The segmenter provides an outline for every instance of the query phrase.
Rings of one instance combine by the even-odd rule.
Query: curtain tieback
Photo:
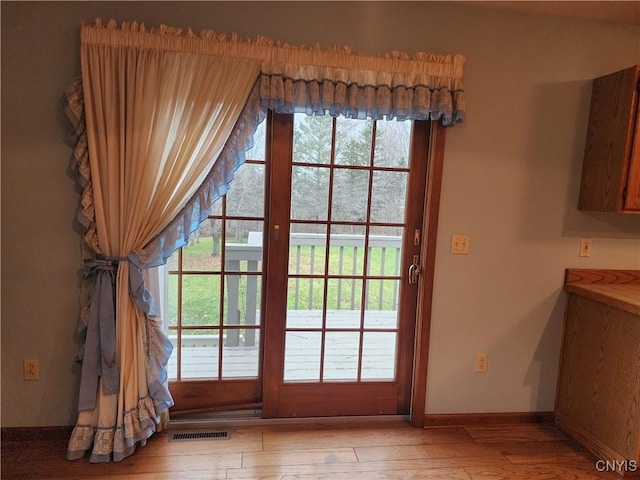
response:
[[[115,282],[115,275],[117,272],[117,268],[120,262],[124,261],[128,261],[128,257],[115,257],[111,258],[105,257],[96,257],[92,258],[86,259],[84,263],[83,278],[88,279],[96,275],[100,272],[108,272],[112,277]]]
[[[119,369],[116,357],[116,320],[115,309],[116,305],[115,284],[117,269],[120,261],[127,261],[127,258],[108,258],[100,257],[86,260],[83,274],[83,278],[88,279],[94,282],[91,296],[82,364],[82,370],[79,397],[79,411],[93,410],[96,405],[97,391],[99,378],[102,378],[102,389],[104,394],[116,394],[119,390]]]

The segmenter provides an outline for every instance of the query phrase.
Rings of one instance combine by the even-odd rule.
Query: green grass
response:
[[[220,317],[220,275],[183,275],[182,303],[183,307],[182,326],[218,326]],[[352,308],[359,309],[361,303],[362,287],[362,280],[345,278],[340,280],[330,278],[327,290],[327,310],[347,310]],[[295,293],[296,279],[290,279],[287,303],[288,310],[322,309],[324,284],[323,279],[299,278],[298,283],[298,299],[296,307]],[[220,271],[220,256],[211,256],[212,246],[212,237],[200,237],[199,242],[184,248],[183,259],[185,271],[203,270],[208,271]],[[394,288],[398,280],[369,280],[369,308],[373,310],[393,310]],[[362,247],[357,250],[355,271],[353,267],[354,249],[345,247],[342,253],[342,275],[362,275],[364,254]],[[171,274],[169,280],[169,313],[170,325],[177,325],[178,281],[177,275]],[[247,275],[240,275],[239,299],[240,323],[245,323]],[[305,275],[311,272],[311,246],[302,246],[300,250],[300,262],[299,273]],[[381,275],[382,248],[373,248],[369,259],[371,275]],[[318,274],[324,271],[325,247],[314,247],[314,273]],[[329,251],[329,274],[339,274],[340,250],[338,246]],[[386,276],[395,274],[395,249],[386,249],[384,272]],[[290,273],[295,273],[296,249],[292,249],[290,260]],[[257,304],[259,305],[260,291],[260,280],[258,280]],[[246,262],[242,263],[241,270],[246,272]],[[225,291],[224,304],[226,308],[227,296]]]

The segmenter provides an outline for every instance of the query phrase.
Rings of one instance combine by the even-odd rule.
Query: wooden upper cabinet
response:
[[[578,209],[583,210],[629,213],[640,213],[640,126],[638,120],[638,94],[640,66],[633,67],[598,78],[593,81],[592,97],[585,150]]]

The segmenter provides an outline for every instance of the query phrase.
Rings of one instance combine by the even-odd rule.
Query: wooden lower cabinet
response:
[[[627,477],[640,478],[640,315],[573,293],[569,293],[565,321],[555,414],[556,424],[594,454],[599,462],[595,467],[610,470],[615,466],[618,473]]]

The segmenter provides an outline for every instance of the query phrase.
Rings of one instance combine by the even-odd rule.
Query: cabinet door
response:
[[[564,430],[590,450],[599,458],[610,461],[640,460],[640,404],[638,400],[640,393],[640,317],[636,314],[575,294],[569,294],[568,298],[561,364],[558,379],[558,392],[556,405],[555,420]]]
[[[635,66],[628,69],[604,76],[594,80],[582,175],[579,203],[578,208],[582,210],[625,212],[640,211],[640,162],[637,158],[640,152],[633,148],[634,137],[638,137],[636,125],[638,113],[638,94],[637,89],[639,68]],[[625,202],[625,190],[629,202]],[[631,163],[635,164],[630,168]]]
[[[640,211],[640,118],[638,104],[636,100],[636,107],[635,130],[633,140],[631,156],[629,166],[628,178],[627,182],[625,204],[625,209],[630,210]]]

